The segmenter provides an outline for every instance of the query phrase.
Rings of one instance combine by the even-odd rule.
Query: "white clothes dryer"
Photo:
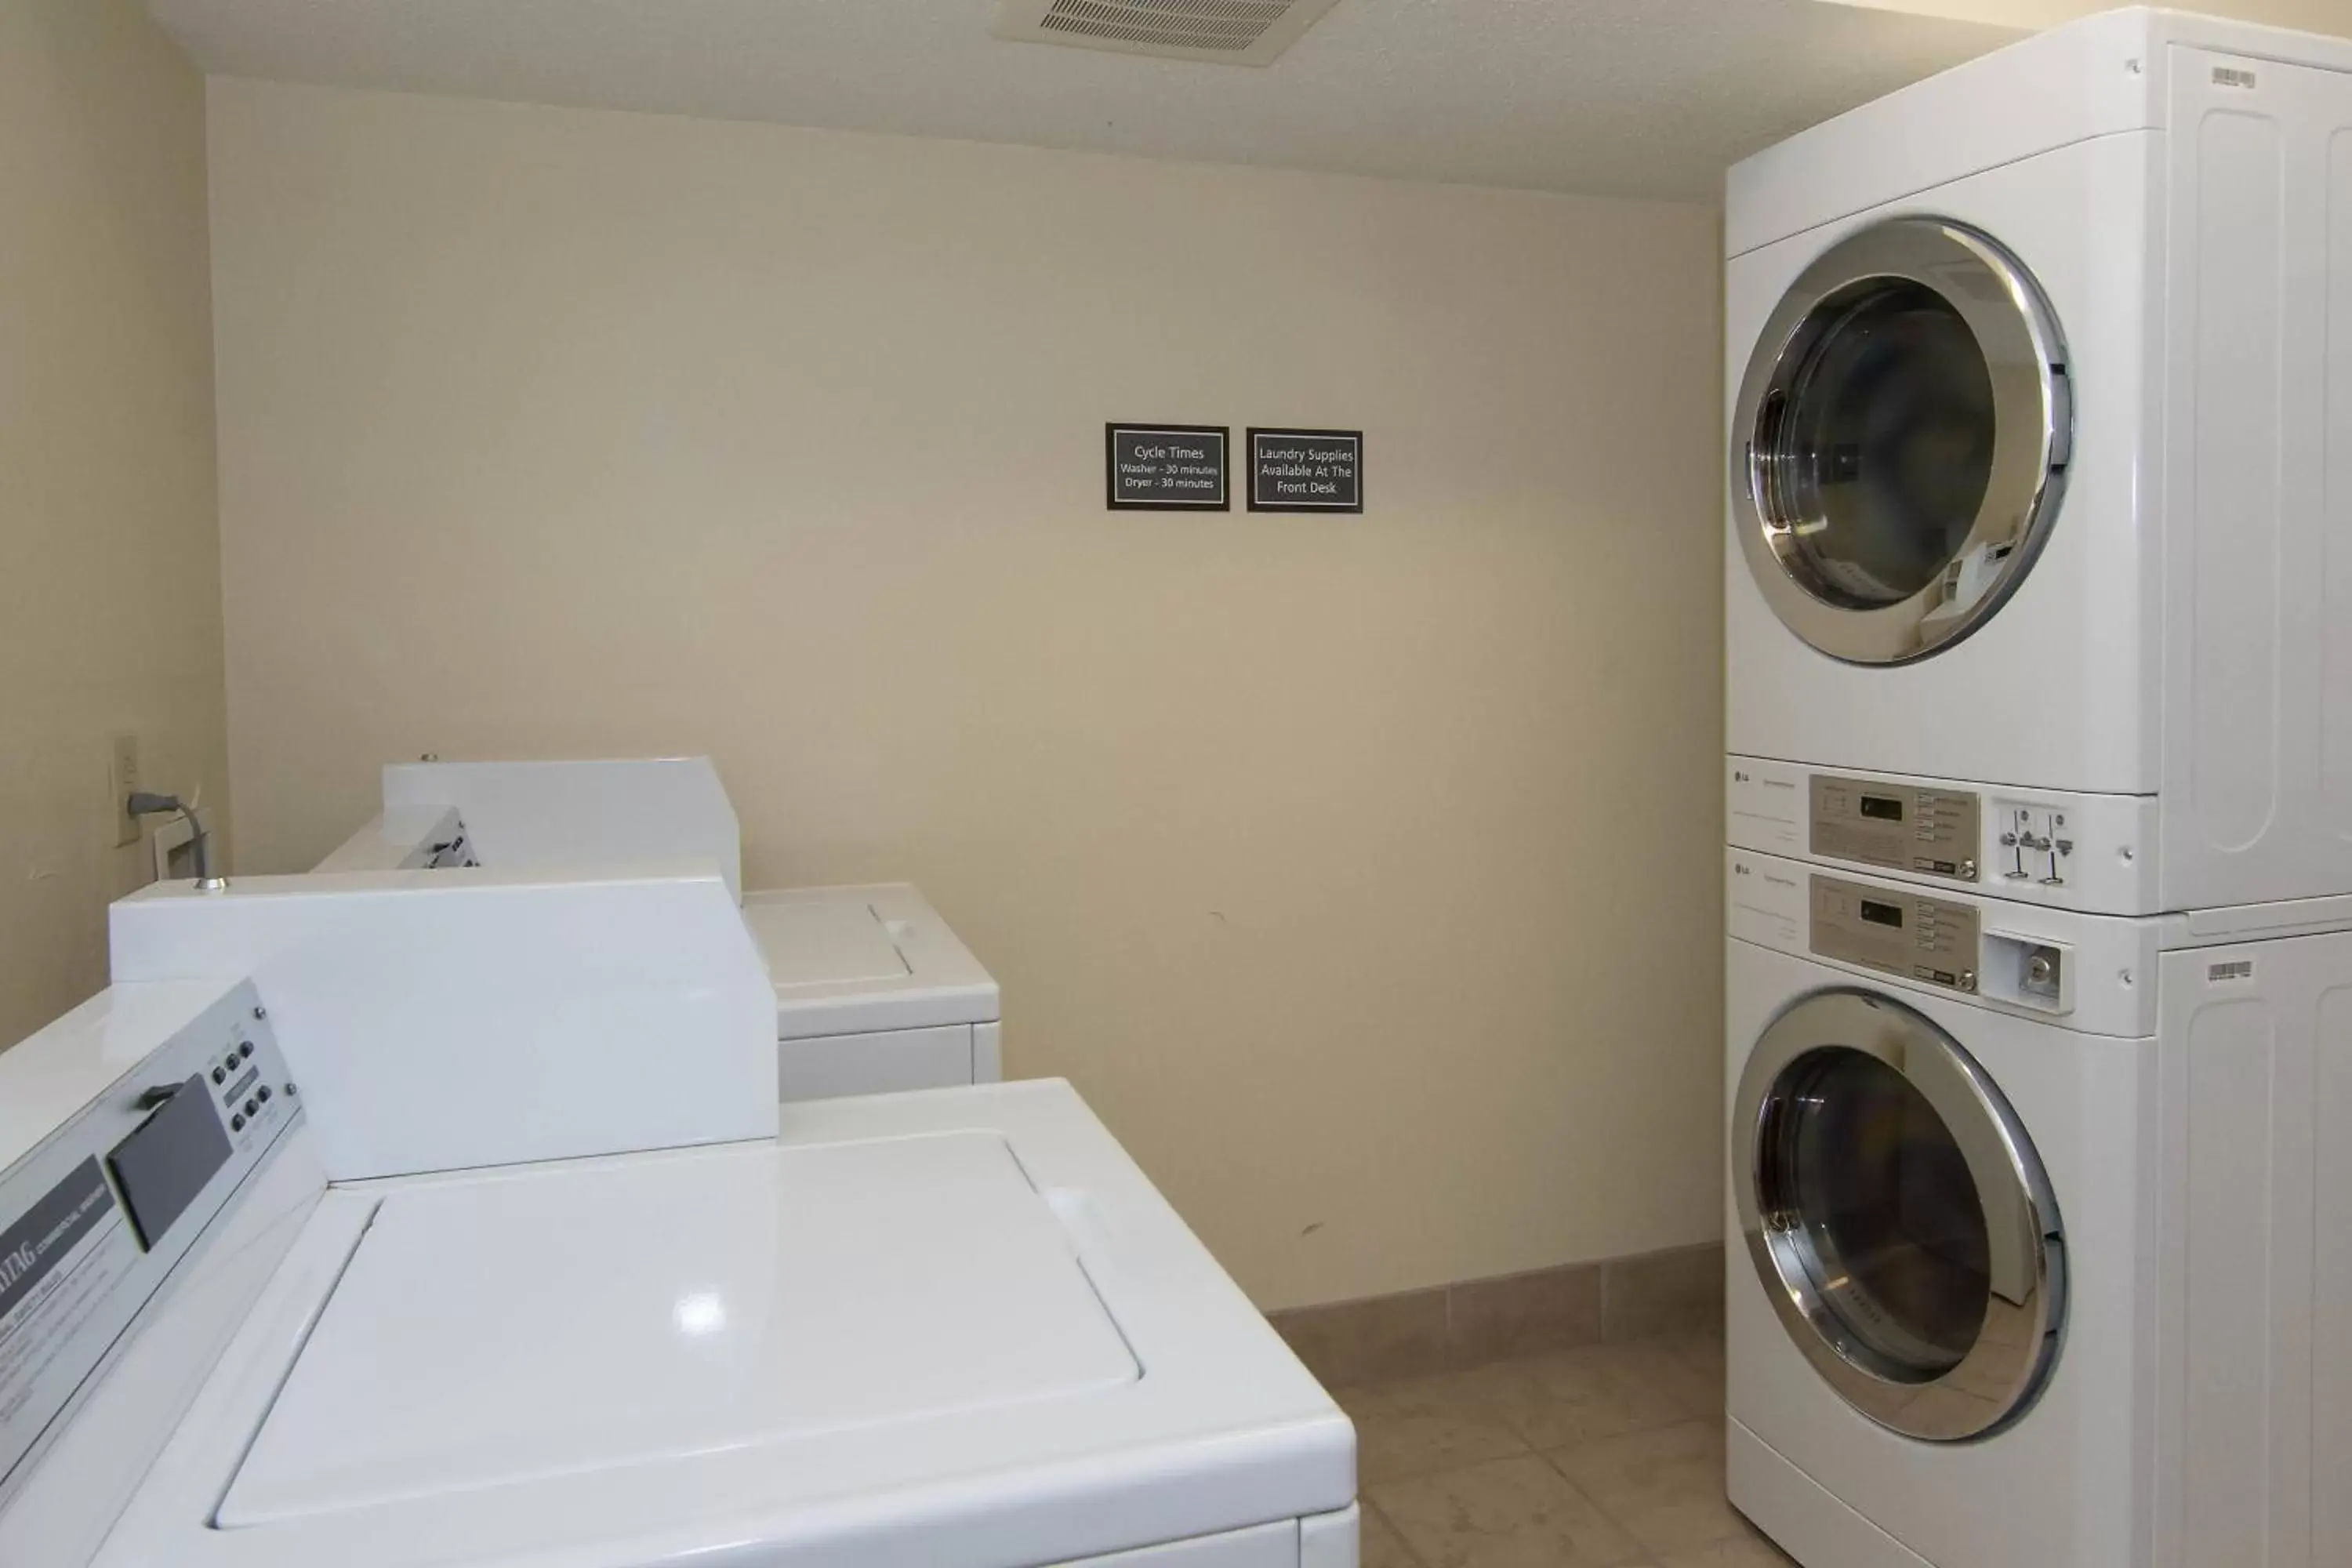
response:
[[[2201,928],[2193,918],[2115,919],[1969,899],[1735,848],[1727,875],[1728,1479],[1731,1500],[1808,1568],[2319,1568],[2352,1561],[2352,1364],[2332,1352],[2352,1327],[2352,931],[2306,930],[2308,909],[2280,906]]]
[[[1984,821],[2017,830],[1999,806],[2121,819],[2149,801],[2148,837],[2098,846],[2136,854],[2113,908],[2147,913],[2352,891],[2352,230],[2330,217],[2352,203],[2352,43],[2137,8],[2058,28],[1857,110],[1743,162],[1729,173],[1726,234],[1730,491],[1727,593],[1727,737],[1734,757],[1980,795]],[[2033,870],[2072,886],[2079,859]],[[2081,833],[2028,829],[2028,838],[2083,843]]]

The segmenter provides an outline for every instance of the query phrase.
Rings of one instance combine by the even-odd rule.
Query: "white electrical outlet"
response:
[[[117,847],[137,843],[141,836],[142,823],[127,810],[129,796],[139,788],[139,752],[137,736],[121,733],[112,739],[109,780]]]

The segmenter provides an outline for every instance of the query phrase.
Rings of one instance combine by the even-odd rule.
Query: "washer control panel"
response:
[[[1968,882],[1978,880],[1981,803],[1976,793],[1815,773],[1810,779],[1810,851],[1813,856]]]
[[[1809,946],[1813,954],[1963,993],[1975,993],[1979,983],[1980,929],[1979,910],[1969,905],[1814,874],[1811,879]]]
[[[126,1075],[75,1112],[0,1173],[0,1504],[21,1484],[32,1459],[66,1409],[192,1244],[296,1116],[296,1091],[253,984],[240,984],[160,1043]]]

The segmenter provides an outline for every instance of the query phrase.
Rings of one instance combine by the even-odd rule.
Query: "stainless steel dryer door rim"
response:
[[[1753,1046],[1734,1103],[1730,1171],[1749,1258],[1784,1329],[1823,1379],[1853,1407],[1883,1426],[1915,1438],[1950,1442],[1993,1433],[2029,1406],[2048,1377],[2063,1319],[2065,1285],[2059,1217],[2043,1171],[2013,1112],[1977,1063],[1931,1019],[1882,994],[1841,987],[1809,994],[1780,1015]],[[1948,1340],[1941,1352],[1907,1364],[1886,1347],[1906,1342],[1901,1309],[1890,1313],[1853,1259],[1824,1256],[1823,1239],[1845,1216],[1808,1212],[1786,1178],[1792,1130],[1803,1116],[1824,1114],[1824,1085],[1865,1075],[1886,1081],[1880,1068],[1897,1076],[1942,1125],[1951,1181],[1973,1184],[1948,1212],[1976,1211],[1981,1226],[1967,1245],[1983,1247],[1984,1282],[1945,1301],[1906,1303],[1928,1314],[1962,1312],[1969,1331],[1964,1352]],[[1888,1194],[1885,1207],[1901,1220],[1906,1210],[1935,1207],[1935,1193]],[[1896,1164],[1897,1187],[1933,1182]]]
[[[1732,415],[1729,489],[1736,529],[1756,584],[1781,622],[1822,653],[1851,663],[1893,664],[1927,657],[1966,637],[2005,602],[2032,566],[2059,504],[2074,419],[2063,342],[2053,311],[2025,268],[1990,238],[1956,221],[1906,216],[1876,223],[1833,245],[1790,287],[1760,331]],[[1850,324],[1897,292],[1924,302],[1974,338],[1970,400],[1982,399],[1991,450],[1972,459],[1969,481],[1983,481],[1974,515],[1948,519],[1946,536],[1909,541],[1933,573],[1919,584],[1906,579],[1859,593],[1820,552],[1833,520],[1805,505],[1792,477],[1818,471],[1835,456],[1788,448],[1803,432],[1790,428],[1809,397],[1820,392],[1823,363]],[[1933,462],[1941,436],[1930,431],[1904,449],[1910,463]],[[1863,526],[1900,531],[1906,520],[1882,518]]]

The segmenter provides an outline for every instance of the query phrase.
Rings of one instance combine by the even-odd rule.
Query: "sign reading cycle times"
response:
[[[1227,480],[1230,429],[1223,426],[1111,424],[1108,426],[1107,492],[1111,510],[1228,510],[1230,507]]]
[[[1363,510],[1361,482],[1361,431],[1252,428],[1248,432],[1250,489],[1248,505],[1254,511],[1360,513]]]

